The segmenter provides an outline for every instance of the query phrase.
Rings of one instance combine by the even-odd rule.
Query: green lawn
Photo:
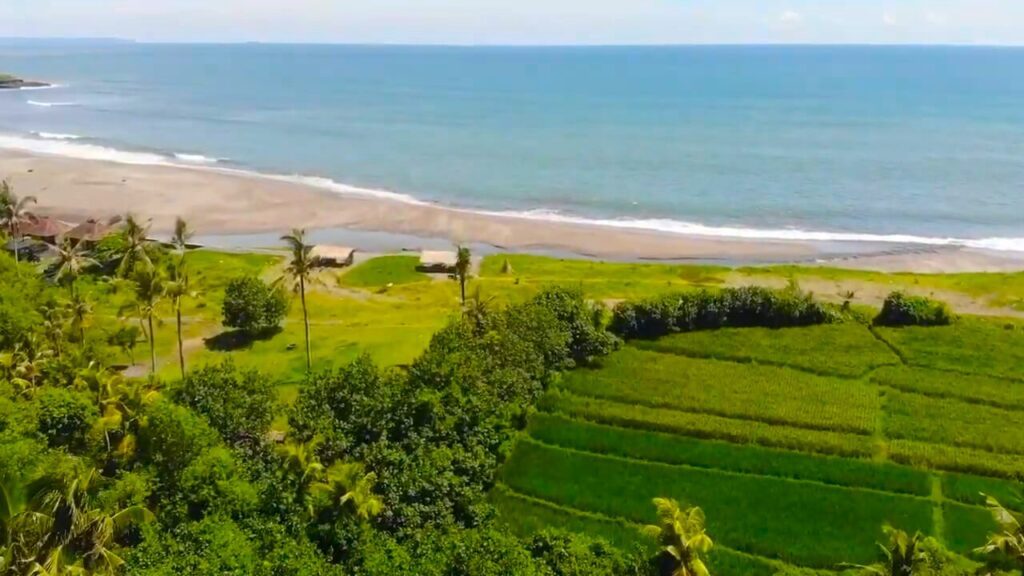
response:
[[[916,366],[944,369],[959,372],[1024,380],[1024,327],[1014,322],[965,317],[951,326],[932,328],[911,327],[903,328],[879,328],[878,332],[901,351],[910,363]]]
[[[385,256],[374,258],[355,267],[340,276],[339,284],[343,286],[363,288],[374,288],[386,286],[390,284],[396,285],[430,281],[430,277],[416,270],[419,260],[417,256]]]
[[[798,328],[775,329],[757,328],[725,329],[718,331],[700,331],[674,335],[651,341],[638,341],[633,344],[643,349],[702,358],[711,358],[787,366],[816,373],[850,377],[857,377],[878,366],[899,364],[899,360],[887,346],[874,337],[868,329],[854,322]],[[822,356],[821,350],[833,350],[838,353]]]

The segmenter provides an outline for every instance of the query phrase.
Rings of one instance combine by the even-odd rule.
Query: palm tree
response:
[[[464,306],[466,303],[466,286],[469,276],[471,265],[471,253],[468,247],[459,245],[457,249],[457,257],[454,271],[451,276],[452,279],[458,281],[460,285],[461,302]]]
[[[42,325],[44,334],[49,340],[58,359],[62,358],[62,344],[64,337],[65,322],[66,320],[64,307],[55,302],[51,301],[46,303],[41,310],[43,321]]]
[[[374,473],[365,473],[361,464],[337,462],[327,470],[324,481],[314,483],[309,487],[313,493],[325,496],[330,505],[335,506],[344,511],[353,512],[360,519],[367,520],[379,514],[383,506],[381,500],[372,492],[377,479]]]
[[[668,571],[671,576],[710,576],[701,556],[712,549],[713,541],[705,534],[705,516],[700,508],[694,506],[683,511],[676,500],[661,498],[654,498],[653,502],[657,510],[658,524],[645,526],[642,530],[644,534],[656,538],[662,546],[662,556],[667,562]]]
[[[318,443],[316,439],[309,442],[289,442],[278,447],[277,451],[279,456],[285,461],[282,468],[294,478],[296,482],[295,496],[297,501],[302,502],[308,514],[312,517],[313,513],[313,508],[311,496],[311,487],[322,479],[325,471],[315,452]]]
[[[286,275],[292,280],[294,289],[299,293],[302,307],[305,334],[306,358],[307,371],[311,370],[310,330],[306,298],[306,286],[311,283],[313,268],[313,261],[311,254],[313,247],[305,242],[305,231],[301,229],[294,229],[290,234],[280,237],[285,242],[290,251],[291,256],[286,269]]]
[[[14,257],[17,264],[19,260],[19,254],[21,235],[21,226],[31,214],[27,209],[27,205],[37,203],[35,196],[28,196],[19,199],[8,182],[5,180],[0,182],[0,223],[4,226],[15,243]]]
[[[148,222],[144,224],[139,222],[132,214],[127,214],[124,220],[124,227],[122,234],[126,245],[117,269],[119,275],[124,278],[132,277],[140,263],[148,267],[153,266],[149,255],[148,236],[150,226]]]
[[[146,330],[150,348],[151,373],[155,374],[156,366],[154,320],[157,306],[166,294],[166,283],[161,273],[154,267],[150,266],[137,269],[134,274],[134,283],[137,307],[140,318],[145,319],[148,329]]]
[[[186,369],[183,349],[182,328],[182,303],[185,297],[195,297],[196,293],[190,289],[189,277],[186,265],[187,244],[193,233],[188,227],[187,222],[180,217],[176,219],[174,232],[171,242],[179,256],[177,263],[171,267],[172,281],[167,284],[167,295],[171,298],[175,311],[176,319],[177,341],[181,377],[184,379],[186,375]]]
[[[1008,510],[997,500],[990,496],[986,496],[986,505],[1002,532],[989,535],[986,545],[976,548],[975,552],[987,554],[1002,553],[1014,560],[1024,572],[1024,517]]]
[[[928,540],[919,531],[912,535],[887,525],[883,527],[883,532],[888,538],[888,544],[878,543],[879,548],[882,552],[882,562],[870,566],[858,565],[841,565],[842,568],[852,568],[857,569],[866,576],[912,576],[923,573],[932,559],[925,550],[925,544]]]
[[[77,331],[80,344],[85,344],[85,328],[88,318],[93,312],[92,306],[86,298],[76,291],[72,296],[68,306],[72,321],[72,327]]]
[[[51,278],[59,284],[68,287],[73,297],[76,291],[76,282],[87,268],[96,264],[95,260],[87,256],[86,249],[83,243],[72,244],[66,237],[59,246],[52,246],[58,255],[53,264],[49,269]]]

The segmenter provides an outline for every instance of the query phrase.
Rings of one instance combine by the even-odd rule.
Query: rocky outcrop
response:
[[[50,85],[44,82],[30,81],[7,75],[0,74],[0,90],[10,89],[33,88],[46,87]]]

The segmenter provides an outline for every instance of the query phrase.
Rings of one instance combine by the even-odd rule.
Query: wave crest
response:
[[[77,135],[60,133],[43,132],[33,132],[32,134],[40,138],[48,140],[59,140],[63,141],[74,140],[78,140],[83,137]]]
[[[78,104],[74,102],[45,102],[33,100],[27,100],[27,104],[34,106],[47,108],[56,107],[68,107],[77,106]]]

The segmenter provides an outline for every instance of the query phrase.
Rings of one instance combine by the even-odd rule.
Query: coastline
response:
[[[517,252],[554,251],[588,257],[623,260],[691,260],[741,264],[798,263],[887,271],[934,272],[1005,271],[1024,269],[1024,252],[1003,252],[949,245],[932,245],[896,242],[865,242],[746,238],[684,234],[629,227],[628,223],[609,225],[570,219],[540,219],[519,215],[465,210],[426,203],[396,194],[369,195],[337,184],[335,192],[311,179],[297,179],[208,166],[121,163],[100,159],[84,159],[0,148],[0,177],[8,178],[19,195],[38,197],[37,212],[72,221],[88,217],[105,218],[130,211],[153,221],[154,232],[168,232],[177,216],[183,216],[202,235],[254,234],[285,231],[293,227],[371,231],[492,246],[498,249]]]

